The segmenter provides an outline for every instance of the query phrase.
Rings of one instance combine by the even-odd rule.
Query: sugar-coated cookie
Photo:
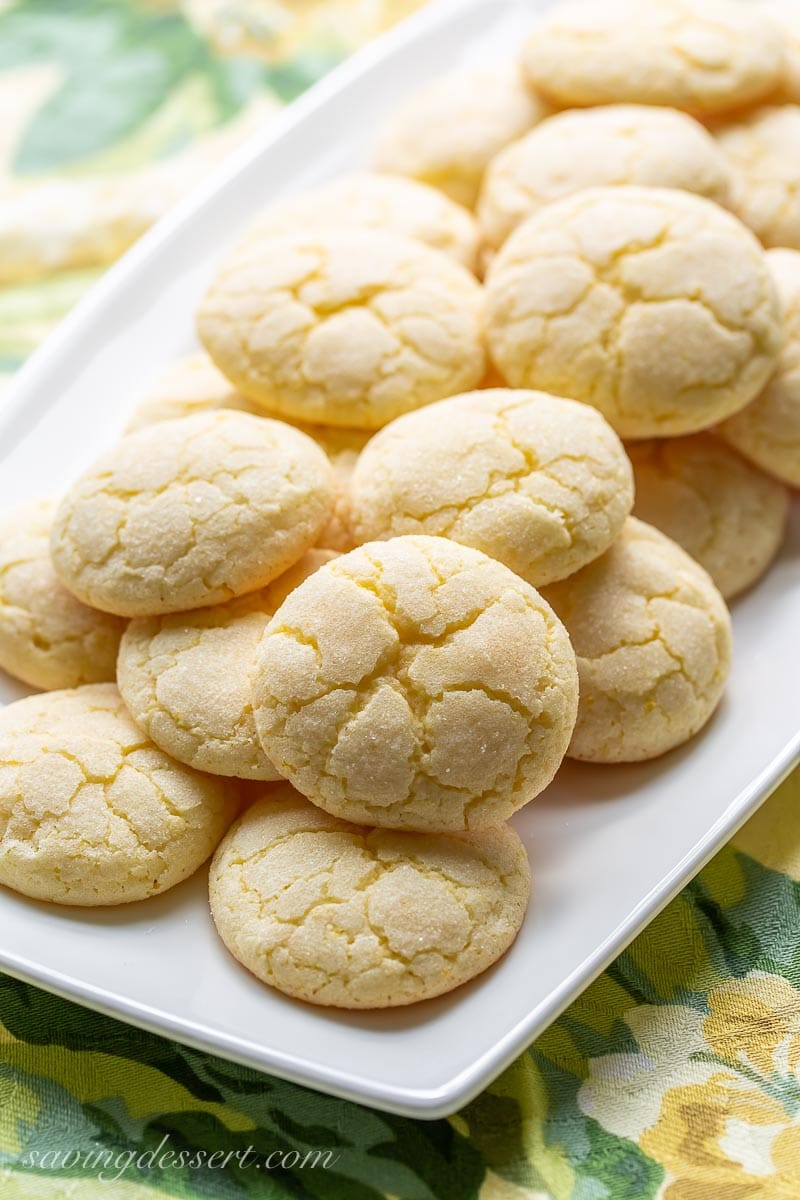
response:
[[[600,413],[589,406],[538,392],[496,389],[479,391],[449,399],[398,419],[375,435],[358,460],[351,487],[353,529],[358,542],[412,533],[443,536],[480,550],[503,563],[535,587],[566,577],[605,551],[620,531],[634,501],[631,467],[622,443]]]
[[[766,572],[784,541],[789,499],[787,488],[752,465],[715,435],[703,433],[676,439],[660,439],[629,444],[628,451],[634,469],[636,500],[633,513],[674,540],[705,568],[725,599],[731,598],[752,585]]]
[[[300,421],[376,429],[406,411],[478,385],[485,371],[482,288],[468,271],[437,250],[397,235],[371,230],[336,230],[318,229],[260,241],[251,256],[231,255],[217,274],[198,312],[198,332],[214,361],[242,392],[274,412]]]
[[[265,417],[270,415],[265,409],[241,396],[204,351],[177,360],[167,368],[149,394],[138,406],[128,427],[129,432],[163,421],[221,409],[233,409]],[[291,424],[313,439],[326,453],[333,469],[334,483],[334,498],[328,519],[317,538],[317,545],[339,551],[350,550],[354,544],[350,528],[349,509],[349,481],[359,453],[371,435],[367,430],[310,424],[289,419]]]
[[[774,369],[783,336],[779,301],[763,250],[742,222],[705,198],[671,189],[617,187],[590,189],[542,209],[518,227],[492,261],[486,284],[489,346],[495,363],[511,386],[537,388],[595,405],[623,438],[671,436],[701,430],[739,410],[759,393]]]
[[[787,104],[760,108],[737,121],[725,124],[717,130],[717,140],[728,160],[732,171],[731,208],[757,235],[765,246],[800,249],[800,104]]]
[[[253,702],[257,728],[265,751],[281,773],[314,802],[338,817],[385,827],[442,831],[479,828],[506,819],[552,780],[569,742],[578,701],[575,659],[565,631],[536,591],[496,560],[445,539],[418,536],[370,543],[324,566],[291,593],[267,627],[258,650],[253,675]]]
[[[50,502],[33,502],[0,516],[0,668],[31,686],[46,689],[72,688],[81,684],[110,681],[115,678],[116,655],[125,624],[120,618],[96,610],[82,603],[65,588],[55,573],[50,556],[49,539],[55,504]]]
[[[779,30],[785,53],[784,69],[779,91],[774,99],[794,104],[800,104],[800,12],[796,0],[763,0],[758,6],[758,11],[767,13],[769,18]]]
[[[9,705],[0,716],[0,883],[33,898],[67,905],[117,905],[160,894],[193,874],[211,854],[236,813],[240,797],[232,784],[204,776],[172,761],[149,741],[128,715],[114,685],[106,684],[37,696]]]
[[[241,395],[216,366],[206,352],[197,352],[182,357],[169,364],[159,375],[135,409],[127,428],[128,433],[155,423],[219,409],[231,409],[263,415],[263,410]]]
[[[759,396],[743,410],[722,424],[718,432],[743,455],[765,471],[793,487],[800,487],[800,252],[775,249],[767,253],[768,264],[777,284],[785,319],[786,340],[775,373]]]
[[[573,110],[551,116],[499,154],[490,165],[485,176],[478,208],[479,223],[489,246],[497,250],[521,222],[546,205],[590,187],[632,185],[674,188],[697,193],[722,204],[727,200],[731,177],[723,152],[706,129],[686,114],[673,109],[633,105],[611,105],[594,109]]]
[[[231,829],[215,855],[210,874],[211,911],[218,930],[230,953],[259,979],[290,996],[320,1005],[362,1009],[405,1005],[446,993],[483,972],[509,948],[522,924],[530,893],[530,868],[519,836],[506,825],[470,833],[426,834],[361,828],[333,818],[310,804],[287,785],[278,785],[253,805]]]
[[[447,75],[420,90],[390,120],[378,147],[375,164],[379,170],[409,176],[438,188],[460,204],[470,208],[476,203],[484,171],[494,156],[505,146],[525,133],[543,117],[547,111],[542,101],[527,83],[519,66],[513,62],[462,71]]]
[[[249,229],[239,246],[239,251],[247,253],[264,238],[272,238],[296,231],[323,227],[384,230],[417,240],[445,253],[472,272],[478,266],[479,231],[473,215],[463,206],[452,201],[439,189],[415,180],[392,174],[362,172],[337,179],[322,187],[265,209]]]
[[[298,560],[315,541],[330,513],[334,489],[332,470],[325,454],[311,439],[287,424],[237,412],[218,411],[160,423],[128,435],[96,462],[65,495],[53,521],[51,544],[54,566],[64,584],[86,604],[124,616],[148,616],[211,605],[263,587]]]
[[[580,682],[579,715],[568,754],[573,758],[600,763],[638,761],[657,757],[690,739],[707,722],[719,702],[730,668],[732,645],[730,616],[723,600],[706,571],[668,537],[635,518],[630,518],[622,534],[607,553],[573,576],[547,589],[545,594],[568,629],[577,656]]]
[[[672,106],[703,116],[732,110],[766,97],[780,85],[784,69],[783,43],[777,26],[754,6],[732,0],[581,0],[556,6],[532,32],[524,48],[523,63],[531,81],[548,100],[563,108],[625,102]]]
[[[255,780],[274,780],[280,777],[260,747],[253,717],[249,676],[261,636],[273,614],[293,588],[335,555],[328,550],[309,550],[297,564],[264,589],[214,607],[157,617],[133,619],[122,640],[117,668],[120,692],[139,727],[164,751],[180,762],[209,773]]]

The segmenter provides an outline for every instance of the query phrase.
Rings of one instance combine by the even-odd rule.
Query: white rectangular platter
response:
[[[797,682],[800,665],[800,523],[797,512],[783,557],[763,584],[735,605],[736,661],[727,697],[711,726],[691,745],[653,764],[620,768],[566,766],[557,783],[515,820],[530,854],[534,879],[533,900],[520,936],[504,960],[476,982],[441,1000],[384,1014],[345,1014],[302,1006],[264,987],[231,960],[213,933],[202,876],[155,900],[118,910],[74,911],[29,902],[9,892],[0,892],[0,969],[132,1023],[289,1079],[398,1113],[430,1118],[450,1113],[471,1098],[563,1010],[753,811],[800,758]],[[513,55],[537,5],[527,0],[440,1],[341,68],[301,100],[130,252],[22,370],[11,397],[0,408],[0,506],[59,491],[120,433],[134,403],[164,363],[194,347],[192,314],[217,258],[261,205],[369,161],[370,149],[387,113],[420,83],[460,64]],[[0,702],[25,694],[23,688],[0,678]]]

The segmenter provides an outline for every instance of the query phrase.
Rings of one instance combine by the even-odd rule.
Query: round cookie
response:
[[[800,11],[795,0],[764,0],[759,4],[758,11],[767,13],[770,19],[780,31],[785,53],[785,60],[783,76],[776,100],[781,100],[787,103],[800,104]]]
[[[757,235],[765,246],[800,249],[800,104],[762,107],[738,121],[723,126],[716,131],[717,139],[730,164],[732,175],[730,207]]]
[[[239,800],[235,787],[176,764],[153,746],[131,719],[113,685],[92,685],[68,692],[55,692],[16,702],[3,711],[0,723],[0,883],[25,895],[54,903],[86,906],[123,904],[160,894],[193,874],[214,850],[237,811]]]
[[[268,625],[258,650],[252,678],[256,725],[267,756],[297,788],[329,813],[364,824],[429,831],[476,829],[502,821],[546,787],[560,765],[572,731],[577,702],[575,659],[565,631],[536,591],[497,561],[445,539],[419,536],[370,543],[322,567],[289,596]]]
[[[470,273],[439,252],[414,241],[386,232],[318,229],[260,242],[250,257],[231,256],[218,273],[197,314],[199,336],[216,363],[244,394],[288,418],[330,425],[376,429],[406,411],[478,385],[485,371],[482,288]]]
[[[263,410],[239,394],[205,352],[198,352],[177,359],[165,368],[134,411],[126,430],[130,433],[155,423],[219,409],[231,409],[263,415]]]
[[[163,422],[126,436],[91,467],[64,497],[52,524],[51,550],[55,569],[66,586],[81,600],[103,610],[125,616],[146,616],[206,606],[263,587],[296,561],[314,543],[328,517],[333,499],[333,475],[326,456],[313,441],[287,424],[242,413],[219,411]]]
[[[718,437],[705,433],[678,439],[662,439],[631,444],[627,447],[634,470],[636,499],[633,514],[662,531],[686,550],[707,571],[725,599],[730,599],[752,585],[766,572],[782,545],[787,521],[789,498],[786,488],[750,464]]]
[[[753,6],[727,0],[620,0],[581,0],[556,6],[532,32],[523,50],[523,64],[532,83],[547,99],[562,108],[626,102],[670,106],[704,116],[730,111],[766,97],[780,85],[785,64],[779,28]]]
[[[721,425],[718,431],[722,437],[748,459],[776,478],[793,487],[800,487],[800,252],[775,249],[767,253],[768,264],[777,284],[785,319],[786,341],[775,372],[765,388],[751,404]]]
[[[673,109],[631,105],[612,105],[595,109],[569,111],[549,117],[520,140],[507,147],[491,163],[485,177],[478,208],[479,221],[488,245],[497,250],[520,223],[546,205],[590,187],[632,185],[682,189],[724,204],[728,197],[730,175],[723,153],[706,129],[687,115]]]
[[[238,393],[206,353],[202,352],[175,361],[163,374],[153,390],[135,411],[127,432],[163,421],[221,409],[240,410],[263,417],[270,415]],[[370,437],[370,431],[309,424],[288,421],[315,441],[326,453],[333,469],[334,485],[333,504],[327,521],[317,538],[317,546],[342,552],[351,549],[354,544],[350,528],[349,505],[349,481],[359,454]]]
[[[530,868],[518,835],[506,825],[471,833],[421,834],[362,828],[339,821],[312,806],[287,785],[278,786],[250,808],[229,832],[214,857],[210,875],[211,912],[219,933],[232,955],[262,981],[293,997],[320,1005],[357,1009],[382,1008],[412,1003],[446,993],[483,972],[506,952],[522,925],[530,893]]]
[[[479,230],[472,214],[437,189],[415,180],[395,175],[363,172],[346,176],[312,192],[293,197],[286,202],[268,207],[250,228],[237,250],[247,253],[262,240],[281,236],[301,229],[326,228],[350,228],[383,230],[422,242],[444,253],[474,273],[478,264]]]
[[[580,682],[580,699],[578,719],[568,753],[572,758],[599,763],[632,762],[654,758],[688,741],[709,720],[720,699],[730,669],[732,642],[730,617],[723,600],[707,573],[669,538],[635,518],[630,518],[620,537],[606,554],[572,577],[547,589],[546,596],[568,629],[577,658]]]
[[[629,461],[620,440],[596,409],[544,393],[496,389],[480,391],[446,400],[396,420],[373,437],[358,461],[351,486],[353,528],[358,542],[412,533],[442,536],[477,549],[505,564],[535,588],[565,577],[604,552],[618,534],[633,505],[633,480]]]
[[[86,607],[65,588],[56,575],[50,558],[49,537],[55,506],[51,501],[31,503],[4,515],[0,520],[0,668],[31,686],[46,689],[59,689],[114,679],[117,650],[125,625],[120,618]]]
[[[260,747],[252,711],[249,676],[260,638],[271,617],[289,593],[320,566],[335,556],[328,550],[311,550],[296,564],[266,588],[215,607],[132,621],[123,637],[118,662],[118,682],[121,693],[136,723],[161,749],[179,761],[208,773],[254,780],[273,780],[281,778]]]
[[[774,369],[783,336],[779,299],[763,252],[752,234],[733,216],[705,198],[669,189],[618,187],[587,190],[545,208],[522,224],[501,248],[489,270],[486,287],[489,347],[496,365],[511,386],[538,388],[597,406],[620,435],[629,438],[672,436],[701,430],[739,410],[757,395]]]
[[[514,62],[449,74],[419,90],[390,120],[376,152],[375,165],[379,170],[412,177],[440,189],[455,201],[468,208],[475,206],[485,169],[499,151],[535,125],[547,113],[544,104],[526,82],[520,68]]]

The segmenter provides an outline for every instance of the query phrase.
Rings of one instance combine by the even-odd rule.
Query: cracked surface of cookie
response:
[[[264,238],[276,237],[300,229],[321,228],[362,228],[389,231],[424,243],[446,254],[472,272],[476,271],[480,236],[473,214],[436,188],[415,180],[396,175],[364,172],[343,177],[316,189],[265,209],[250,228],[239,246],[239,252],[249,253]]]
[[[789,501],[788,489],[755,467],[713,434],[700,434],[678,439],[662,439],[631,444],[627,447],[634,470],[636,499],[633,514],[659,529],[686,550],[707,571],[725,599],[731,598],[752,585],[766,572],[781,547],[785,532]]]
[[[231,255],[218,272],[198,312],[198,335],[216,363],[245,395],[292,419],[338,426],[377,428],[406,411],[478,385],[485,371],[482,288],[467,270],[428,246],[383,231],[321,229],[295,232],[261,242],[251,256]]]
[[[682,189],[724,204],[727,199],[731,178],[724,155],[707,130],[689,116],[673,109],[633,105],[611,105],[594,109],[569,111],[551,116],[518,141],[507,147],[492,161],[485,176],[478,208],[479,223],[489,246],[497,250],[520,223],[542,207],[589,187],[630,185]]]
[[[497,561],[446,539],[418,536],[369,543],[322,567],[289,596],[267,627],[258,650],[252,678],[256,725],[265,751],[281,773],[314,802],[338,817],[384,827],[442,831],[480,828],[504,820],[549,784],[562,760],[574,724],[577,701],[576,663],[565,630],[536,591]]]
[[[233,784],[204,776],[172,761],[152,744],[130,718],[114,685],[107,684],[45,694],[10,704],[0,715],[0,883],[28,896],[55,903],[86,906],[123,904],[159,894],[192,875],[211,854],[237,812],[239,797]]]
[[[336,556],[330,551],[311,549],[301,560],[266,588],[215,607],[132,621],[123,637],[118,662],[118,688],[136,722],[157,746],[179,761],[213,774],[268,781],[281,778],[260,747],[253,716],[249,677],[260,638],[271,617],[289,593],[322,564]]]
[[[409,176],[436,187],[467,208],[475,206],[485,168],[502,148],[526,132],[547,114],[543,102],[527,84],[520,68],[514,63],[503,64],[449,74],[421,89],[390,119],[376,152],[375,165],[379,170]]]
[[[358,462],[352,484],[353,529],[359,542],[411,533],[442,536],[480,550],[509,567],[534,587],[566,577],[605,551],[619,532],[634,502],[631,468],[623,446],[604,418],[589,406],[538,392],[496,389],[480,391],[449,399],[398,419],[374,436]]]
[[[546,207],[523,223],[502,247],[491,265],[486,283],[489,345],[496,365],[511,386],[537,388],[592,404],[602,412],[621,436],[632,438],[671,436],[703,429],[741,409],[760,392],[775,367],[784,335],[779,301],[763,250],[741,222],[709,200],[671,189],[624,187],[590,189]]]
[[[800,154],[800,104],[787,104],[760,108],[738,121],[724,125],[716,131],[717,140],[728,160],[732,171],[731,208],[757,235],[765,246],[800,250],[800,170],[797,165]]]
[[[359,1009],[405,1005],[448,992],[487,969],[510,947],[522,924],[530,893],[530,868],[519,836],[506,825],[470,833],[420,834],[357,827],[334,818],[311,805],[287,785],[279,785],[251,807],[228,833],[213,860],[210,876],[211,911],[220,936],[234,957],[264,982],[293,997],[320,1005]]]
[[[767,261],[776,281],[784,314],[786,340],[774,374],[758,397],[751,404],[721,425],[718,431],[723,438],[757,466],[792,487],[800,487],[800,252],[776,249],[767,252]]]
[[[580,699],[577,723],[568,753],[573,758],[600,763],[639,761],[654,758],[686,742],[706,724],[720,700],[730,669],[732,642],[730,616],[720,594],[705,571],[674,542],[646,523],[630,517],[622,534],[607,553],[575,575],[547,589],[545,595],[566,626],[577,656],[580,684]]]
[[[785,64],[780,31],[758,7],[727,0],[608,0],[600,4],[587,0],[558,5],[532,32],[523,51],[523,64],[532,82],[547,99],[564,108],[627,102],[670,106],[705,116],[730,111],[766,97],[780,85]]]
[[[0,668],[31,686],[46,689],[72,688],[85,683],[111,681],[115,678],[116,656],[125,623],[119,618],[86,606],[69,592],[57,577],[50,558],[49,537],[55,506],[54,502],[42,501],[25,505],[0,517]]]
[[[330,514],[334,487],[331,467],[324,453],[311,439],[285,423],[241,413],[220,411],[164,422],[126,436],[91,467],[63,498],[54,518],[50,545],[54,566],[63,583],[86,604],[123,616],[146,616],[207,606],[265,586],[300,558],[315,541]]]
[[[136,409],[128,428],[128,433],[159,422],[211,411],[233,409],[264,417],[271,416],[268,412],[239,394],[204,351],[178,359],[165,370],[149,394]],[[290,423],[315,441],[327,454],[334,473],[334,500],[328,519],[317,539],[317,546],[344,552],[354,546],[349,517],[349,481],[359,454],[371,435],[367,430],[310,424],[289,419]]]

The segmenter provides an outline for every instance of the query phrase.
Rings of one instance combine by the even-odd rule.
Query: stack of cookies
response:
[[[0,667],[42,691],[0,713],[0,883],[39,900],[78,905],[118,904],[153,897],[193,874],[211,854],[211,913],[226,947],[254,974],[283,993],[318,1004],[360,1009],[406,1004],[446,992],[488,968],[515,940],[531,891],[527,854],[507,820],[550,785],[566,756],[598,766],[660,757],[694,737],[714,714],[731,666],[730,600],[767,572],[783,540],[791,487],[800,484],[800,173],[785,145],[800,139],[796,65],[775,19],[730,0],[566,4],[533,30],[520,62],[443,79],[398,113],[376,153],[377,172],[350,176],[261,214],[220,265],[196,317],[201,351],[174,364],[142,400],[125,435],[60,498],[7,514],[0,523]]]

